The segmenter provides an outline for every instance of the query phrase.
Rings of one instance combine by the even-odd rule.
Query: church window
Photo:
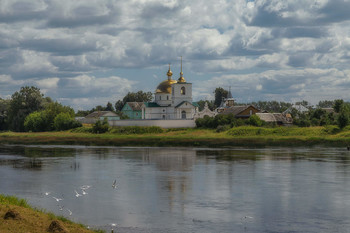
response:
[[[161,100],[161,96],[159,96],[159,100]]]
[[[162,115],[163,121],[165,119],[165,115]]]
[[[185,87],[181,87],[181,89],[180,93],[183,95],[187,94],[186,93]]]
[[[167,100],[169,100],[169,96],[167,94]]]
[[[181,112],[181,117],[182,119],[186,119],[186,112],[184,111]]]

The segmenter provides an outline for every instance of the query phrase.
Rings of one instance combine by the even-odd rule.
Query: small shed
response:
[[[244,119],[248,118],[252,115],[256,114],[257,113],[261,111],[252,105],[244,105],[242,106],[234,106],[227,108],[225,108],[223,112],[220,114],[233,114],[236,118],[240,118]]]
[[[127,102],[123,107],[121,111],[124,115],[128,116],[129,119],[142,119],[142,108],[146,107],[145,106],[144,102]]]
[[[269,123],[274,123],[278,125],[280,125],[287,126],[292,125],[293,121],[291,116],[289,115],[291,114],[273,113],[256,113],[256,114],[261,120],[266,122]]]

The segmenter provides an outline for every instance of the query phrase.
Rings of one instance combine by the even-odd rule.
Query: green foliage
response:
[[[345,127],[348,125],[349,125],[350,121],[350,110],[348,106],[343,104],[340,109],[340,111],[337,119],[339,128],[343,129]]]
[[[338,126],[332,125],[328,125],[324,127],[323,131],[327,134],[335,134],[339,132],[340,130]]]
[[[59,119],[60,122],[56,123],[61,125],[57,127],[62,127],[59,130],[65,130],[62,128],[71,127],[77,127],[78,125],[73,118],[74,118],[74,110],[68,106],[64,106],[57,102],[50,102],[45,105],[46,109],[39,112],[35,112],[28,115],[25,120],[24,125],[26,131],[38,132],[58,130],[54,123],[55,118],[61,113],[65,113],[70,120],[64,123],[67,125],[63,126],[63,119]]]
[[[115,108],[117,112],[121,111],[126,102],[148,102],[152,101],[153,97],[153,96],[152,92],[147,92],[140,91],[136,92],[127,92],[129,93],[125,96],[124,96],[123,100],[118,100],[115,105]]]
[[[25,119],[24,126],[26,131],[37,132],[41,132],[45,131],[47,127],[47,122],[46,120],[47,118],[44,110],[39,112],[34,112],[28,115]]]
[[[3,130],[7,130],[8,128],[8,120],[7,122],[9,108],[10,104],[10,100],[0,98],[0,131]]]
[[[219,125],[218,127],[217,125],[216,132],[219,132],[217,133],[222,132],[229,130],[231,128],[230,125]]]
[[[260,118],[256,115],[251,115],[248,120],[248,124],[254,126],[261,126],[262,124],[262,122]]]
[[[54,119],[53,126],[55,130],[60,131],[71,129],[73,128],[77,128],[82,126],[82,124],[78,122],[72,117],[70,113],[66,112],[60,112]]]
[[[26,200],[24,199],[20,199],[14,196],[8,196],[0,194],[0,204],[2,204],[9,205],[7,204],[13,205],[29,208],[31,208],[28,204]]]
[[[40,89],[36,87],[32,86],[30,87],[26,86],[21,88],[19,92],[15,92],[12,96],[9,109],[8,118],[9,126],[11,130],[16,131],[24,131],[24,123],[25,119],[29,114],[33,112],[42,110],[44,101],[43,94],[41,94]]]
[[[197,102],[199,106],[199,111],[202,111],[204,108],[206,102],[208,104],[208,108],[213,111],[215,109],[214,106],[214,101],[208,101],[201,100]]]
[[[332,108],[334,106],[334,102],[336,102],[332,100],[332,101],[325,100],[323,101],[319,101],[318,105],[316,106],[319,108]]]
[[[165,130],[160,127],[156,126],[145,127],[141,126],[125,126],[121,127],[115,127],[111,128],[109,132],[111,133],[118,134],[152,134],[163,133],[164,131]]]
[[[221,103],[223,98],[227,98],[228,94],[228,91],[220,87],[219,87],[217,88],[216,88],[214,92],[215,94],[214,107],[215,105],[214,109],[215,108],[219,107]]]
[[[102,122],[99,120],[94,124],[92,128],[92,132],[98,134],[106,133],[109,129],[109,126],[107,118],[104,118],[103,122]]]
[[[254,102],[246,104],[243,105],[252,105],[261,110],[265,110],[269,112],[280,113],[281,113],[286,110],[293,105],[290,103],[274,101],[257,101],[259,102]]]
[[[334,105],[333,107],[335,112],[338,113],[340,112],[342,105],[343,107],[344,101],[342,99],[338,99],[334,101]]]

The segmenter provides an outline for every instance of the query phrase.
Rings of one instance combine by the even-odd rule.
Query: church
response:
[[[167,79],[161,82],[157,87],[155,91],[154,101],[141,103],[136,104],[131,102],[126,103],[122,110],[122,112],[129,116],[130,119],[153,119],[164,120],[187,119],[193,119],[195,115],[198,111],[198,104],[192,101],[192,83],[187,82],[183,75],[182,68],[182,60],[181,62],[181,68],[180,77],[176,80],[172,79],[173,74],[171,70],[169,64],[169,69],[167,73]],[[136,111],[140,112],[135,114],[135,110]]]

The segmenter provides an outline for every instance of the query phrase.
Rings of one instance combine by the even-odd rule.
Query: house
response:
[[[128,116],[129,119],[142,119],[142,110],[145,106],[144,102],[127,102],[123,107],[121,111],[124,115]]]
[[[109,111],[96,111],[84,117],[83,119],[79,120],[81,123],[88,124],[93,124],[97,122],[99,120],[103,121],[105,118],[109,121],[114,120],[120,120],[120,118],[116,113]]]
[[[224,109],[220,114],[232,114],[237,118],[245,119],[250,117],[250,116],[255,114],[259,112],[260,112],[260,110],[251,105],[247,105],[243,106],[232,106]]]
[[[290,114],[274,113],[256,113],[256,114],[261,120],[266,122],[268,123],[272,123],[283,126],[288,126],[292,125],[293,121],[293,120]]]

